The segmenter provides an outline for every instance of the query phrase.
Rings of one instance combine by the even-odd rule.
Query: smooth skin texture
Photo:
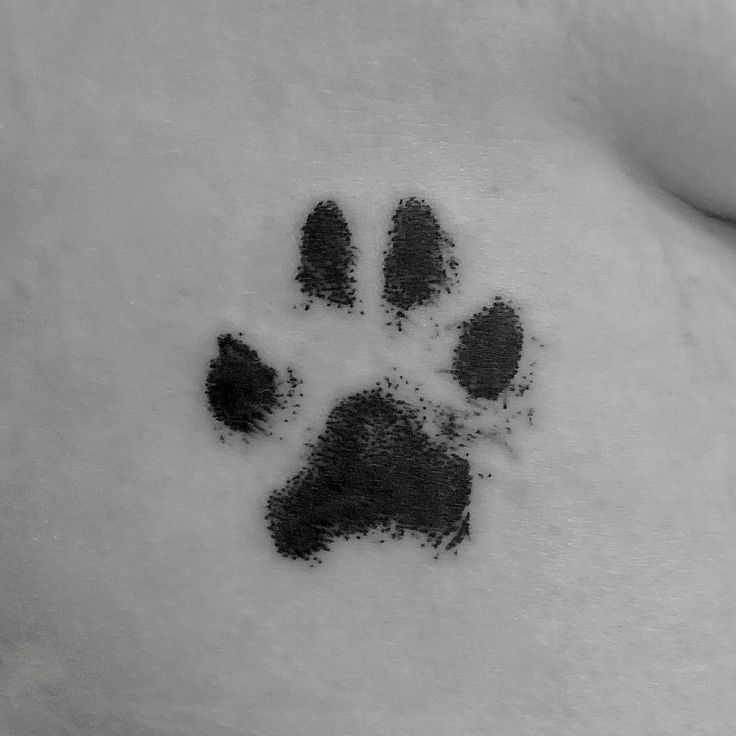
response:
[[[728,219],[736,217],[736,9],[728,2],[390,2],[65,2],[4,1],[0,31],[0,208],[1,260],[0,732],[13,735],[326,736],[397,734],[544,736],[728,734],[736,727],[736,460],[736,234]],[[399,365],[431,395],[453,398],[444,367],[452,357],[424,314],[396,334],[380,321],[380,257],[396,202],[412,195],[428,200],[457,247],[459,289],[430,314],[438,324],[459,324],[499,294],[517,304],[527,334],[538,336],[532,422],[517,422],[507,443],[476,444],[473,468],[494,476],[473,482],[472,535],[457,554],[434,560],[410,540],[377,546],[369,540],[334,545],[328,564],[311,569],[276,555],[263,522],[265,500],[302,466],[304,441],[314,436],[334,404]],[[241,331],[269,364],[294,365],[304,379],[304,406],[278,442],[220,443],[202,391],[217,334]],[[300,227],[316,201],[339,200],[359,251],[358,277],[365,316],[294,310]]]

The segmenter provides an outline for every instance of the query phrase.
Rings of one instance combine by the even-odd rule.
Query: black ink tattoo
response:
[[[425,202],[413,197],[400,202],[393,216],[393,227],[389,234],[389,246],[384,255],[384,299],[395,312],[398,328],[410,309],[435,301],[442,293],[451,293],[457,262],[450,251],[455,245],[442,230],[429,205]]]
[[[410,382],[399,375],[341,399],[329,413],[324,428],[310,447],[305,466],[267,499],[265,519],[278,553],[288,558],[319,562],[334,541],[375,534],[381,541],[410,534],[438,551],[453,550],[470,535],[471,464],[463,447],[481,431],[467,429],[465,420],[484,414],[499,398],[523,394],[529,386],[528,375],[516,386],[524,344],[524,330],[516,310],[499,296],[459,325],[452,362],[447,371],[464,390],[469,404],[464,412],[427,401],[418,385],[409,397],[401,393]],[[384,255],[384,300],[397,318],[387,325],[400,327],[414,309],[435,303],[441,295],[452,291],[457,263],[450,238],[442,230],[428,203],[412,197],[400,202],[394,214],[389,246]],[[277,371],[262,361],[255,349],[230,334],[218,337],[219,355],[211,362],[205,390],[213,417],[231,430],[251,436],[265,430],[276,421],[298,384],[290,371],[286,395]],[[311,211],[302,230],[300,264],[296,277],[303,293],[333,306],[352,306],[357,300],[350,229],[337,203],[324,200]],[[531,424],[532,408],[523,417]]]
[[[330,305],[340,307],[352,307],[355,303],[355,255],[351,240],[351,233],[341,210],[334,201],[324,201],[317,204],[308,216],[302,230],[299,265],[296,280],[300,283],[302,292],[313,299],[320,299]]]

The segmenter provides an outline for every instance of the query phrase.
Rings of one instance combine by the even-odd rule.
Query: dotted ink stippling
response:
[[[345,398],[331,411],[324,430],[312,447],[305,468],[269,497],[266,517],[277,551],[287,558],[314,561],[336,540],[376,533],[396,538],[408,532],[419,536],[434,548],[454,549],[469,533],[469,517],[466,511],[471,494],[471,475],[468,461],[449,451],[447,447],[424,431],[419,410],[380,388],[374,388]]]
[[[320,201],[309,214],[303,227],[300,248],[300,261],[296,276],[302,292],[312,299],[319,299],[331,306],[340,307],[353,307],[356,301],[355,278],[355,252],[351,242],[351,233],[342,211],[333,200]]]
[[[495,400],[505,391],[511,387],[511,383],[519,369],[523,344],[523,327],[514,309],[497,298],[491,306],[485,307],[459,326],[460,333],[453,360],[452,375],[472,398]]]
[[[412,197],[400,201],[393,217],[393,226],[389,233],[389,242],[384,258],[383,274],[384,278],[384,300],[395,311],[398,327],[410,309],[435,301],[443,293],[450,293],[458,263],[451,253],[454,244],[441,228],[431,208],[425,201]]]
[[[273,411],[279,407],[278,376],[277,371],[262,361],[255,350],[230,334],[223,334],[217,338],[219,355],[211,361],[206,381],[206,394],[212,414],[219,421],[232,430],[246,434],[264,430],[265,425]]]

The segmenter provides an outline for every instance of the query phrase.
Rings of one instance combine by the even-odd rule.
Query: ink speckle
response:
[[[460,335],[454,356],[452,372],[455,378],[471,397],[495,400],[510,387],[511,383],[519,368],[523,343],[523,329],[520,321],[513,308],[498,299],[491,306],[484,308],[460,325]]]
[[[446,549],[453,549],[469,534],[469,523],[465,511],[470,499],[471,485],[469,463],[447,449],[446,445],[425,433],[418,410],[381,389],[370,389],[344,399],[331,411],[324,430],[312,448],[305,468],[270,496],[266,520],[278,552],[287,558],[313,560],[337,538],[348,538],[376,531],[398,538],[408,531],[422,536],[436,549],[446,542]]]
[[[434,301],[441,294],[450,292],[458,262],[449,254],[454,245],[450,239],[442,230],[430,206],[422,200],[412,197],[400,201],[393,217],[393,227],[389,234],[389,245],[385,254],[383,270],[384,282],[384,299],[395,311],[399,326],[407,311],[420,305]]]
[[[206,393],[213,416],[230,429],[246,434],[263,430],[269,416],[279,406],[278,381],[277,371],[262,361],[255,350],[230,334],[223,334],[218,337],[219,355],[211,361],[206,383]],[[289,380],[295,380],[291,372]]]
[[[300,253],[300,262],[296,276],[302,292],[312,298],[324,300],[328,305],[339,307],[352,307],[356,303],[354,274],[355,260],[354,248],[351,244],[351,233],[341,209],[334,201],[328,200],[318,203],[308,216],[302,230]],[[305,304],[304,309],[309,310],[309,304]]]

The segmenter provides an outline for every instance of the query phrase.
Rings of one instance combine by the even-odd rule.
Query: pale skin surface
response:
[[[1,270],[2,396],[0,530],[0,728],[3,734],[329,736],[388,734],[579,736],[730,733],[736,725],[736,460],[736,236],[732,225],[703,215],[693,205],[726,218],[736,216],[736,105],[733,4],[684,2],[669,10],[651,0],[610,11],[607,3],[351,3],[70,3],[56,9],[27,1],[3,3]],[[512,299],[543,348],[527,345],[536,380],[520,407],[535,407],[534,427],[517,420],[507,447],[485,443],[473,449],[478,471],[494,473],[473,485],[473,538],[454,556],[434,560],[412,540],[379,546],[367,540],[334,546],[322,567],[309,568],[276,556],[261,518],[266,495],[299,467],[302,444],[337,399],[400,364],[436,395],[446,391],[425,349],[424,327],[459,320],[497,293]],[[218,331],[244,330],[273,362],[297,367],[305,380],[305,407],[282,441],[222,444],[204,403],[202,382]],[[456,242],[463,284],[453,299],[415,318],[404,342],[380,327],[376,297],[384,233],[396,199],[413,193],[429,198]],[[307,208],[323,197],[340,198],[359,244],[366,318],[292,310],[296,238]]]

